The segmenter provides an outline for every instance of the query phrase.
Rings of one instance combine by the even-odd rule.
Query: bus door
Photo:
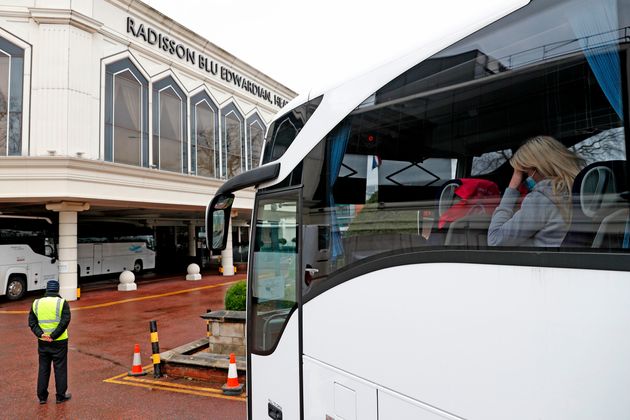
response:
[[[93,244],[93,252],[92,275],[98,275],[103,273],[103,244]]]
[[[253,241],[250,245],[251,250],[248,295],[248,372],[249,418],[253,420],[271,418],[297,419],[301,418],[301,317],[298,308],[299,285],[303,274],[299,269],[300,241],[300,188],[258,195],[253,221]]]

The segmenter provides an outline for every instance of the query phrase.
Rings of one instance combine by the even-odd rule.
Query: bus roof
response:
[[[274,180],[259,186],[264,188],[272,185],[286,178],[310,151],[344,118],[380,88],[407,70],[456,42],[503,17],[528,4],[531,0],[504,0],[486,5],[482,2],[470,2],[464,18],[465,22],[454,27],[452,22],[445,22],[438,32],[432,34],[431,39],[424,39],[423,45],[395,60],[377,67],[359,76],[324,91],[313,90],[306,94],[302,94],[295,98],[279,111],[274,120],[281,117],[294,108],[323,94],[323,99],[312,116],[282,157],[282,163],[278,177]]]
[[[42,220],[47,222],[47,223],[52,225],[52,221],[49,218],[45,217],[28,216],[8,215],[1,215],[0,213],[0,218],[11,219],[17,219],[38,220]]]

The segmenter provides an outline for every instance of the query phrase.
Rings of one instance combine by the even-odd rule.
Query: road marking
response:
[[[71,308],[71,311],[102,308],[126,303],[158,298],[202,290],[231,285],[241,280],[234,280],[236,281],[224,282],[219,284],[203,286],[199,287],[181,290],[159,294],[127,299],[80,307]],[[28,314],[31,310],[0,310],[0,314]]]
[[[220,287],[233,284],[240,280],[235,281],[225,282],[213,285],[210,285],[193,288],[170,292],[155,295],[151,295],[142,297],[126,299],[118,301],[109,302],[101,304],[89,305],[90,306],[71,308],[71,311],[75,311],[89,309],[93,309],[107,307],[130,302],[141,301],[145,300],[158,298],[202,290]]]
[[[163,386],[170,386],[168,387],[187,389],[197,390],[201,392],[208,392],[218,394],[222,394],[222,390],[215,388],[202,387],[198,386],[181,384],[177,383],[170,383],[163,382],[147,379],[136,377],[125,377],[124,380],[130,380],[136,382],[155,384]]]
[[[245,397],[223,395],[221,390],[211,388],[189,385],[175,383],[163,382],[135,377],[127,376],[127,373],[123,373],[110,378],[103,380],[103,382],[123,385],[140,387],[153,390],[154,389],[170,392],[182,393],[207,397],[232,400],[237,401],[246,401]]]

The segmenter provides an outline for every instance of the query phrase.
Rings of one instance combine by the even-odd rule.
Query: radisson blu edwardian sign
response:
[[[162,34],[156,30],[143,24],[137,24],[131,17],[127,17],[127,32],[151,45],[155,45],[160,49],[186,62],[198,67],[200,69],[240,88],[278,107],[282,107],[288,102],[284,98],[272,93],[267,89],[196,51],[191,49],[178,41]]]

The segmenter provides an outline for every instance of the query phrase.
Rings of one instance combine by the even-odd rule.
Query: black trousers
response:
[[[48,397],[48,387],[51,369],[51,361],[54,367],[56,391],[57,400],[65,395],[67,390],[67,364],[68,340],[64,340],[49,342],[38,340],[39,366],[37,389],[37,395],[40,400],[46,400]]]

